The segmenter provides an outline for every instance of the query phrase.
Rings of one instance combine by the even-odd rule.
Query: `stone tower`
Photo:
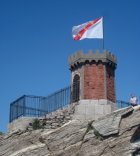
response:
[[[102,107],[103,111],[99,113],[103,114],[108,114],[104,112],[111,112],[115,107],[116,98],[115,89],[115,70],[117,66],[117,60],[115,56],[108,51],[103,51],[105,52],[101,53],[97,51],[94,53],[91,51],[88,52],[88,54],[84,54],[80,51],[69,57],[69,67],[71,71],[72,75],[71,77],[72,91],[72,100],[73,102],[80,101],[80,103],[88,105],[92,102],[94,106],[94,110],[100,108],[98,107]],[[108,105],[110,105],[110,108],[108,108]]]

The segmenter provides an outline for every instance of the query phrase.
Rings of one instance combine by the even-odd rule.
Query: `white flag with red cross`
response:
[[[87,22],[83,24],[76,26],[75,25],[72,29],[72,35],[74,40],[81,40],[86,38],[90,38],[103,39],[103,17],[99,18],[98,18],[92,21]]]

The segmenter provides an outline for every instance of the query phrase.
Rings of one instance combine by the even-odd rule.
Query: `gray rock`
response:
[[[95,122],[94,121],[92,125],[96,131],[102,136],[105,137],[111,135],[113,135],[119,133],[119,125],[122,117],[127,115],[128,114],[132,113],[133,109],[132,107],[128,107],[128,108],[121,109],[114,112],[110,114],[99,119]]]
[[[132,108],[128,108],[121,110],[117,111],[109,115],[105,116],[97,121],[89,122],[82,120],[83,121],[77,120],[72,120],[68,122],[60,127],[55,129],[44,129],[28,131],[29,130],[21,131],[16,131],[10,134],[7,134],[3,136],[0,136],[0,156],[123,156],[140,155],[140,111],[133,112]]]
[[[87,123],[83,122],[81,122],[73,120],[74,121],[69,122],[69,124],[67,124],[57,129],[48,135],[49,134],[44,133],[41,135],[44,139],[46,144],[47,144],[47,146],[51,152],[54,152],[58,150],[58,149],[61,150],[70,146],[76,143],[81,141],[82,140],[84,136],[86,131]]]
[[[115,134],[119,132],[119,125],[121,120],[121,116],[116,116],[118,117],[114,116],[109,116],[111,117],[108,117],[103,120],[101,120],[97,122],[93,123],[93,125],[92,125],[97,132],[98,130],[98,133],[102,136],[107,136]]]
[[[66,116],[65,119],[67,120],[71,120],[71,117],[70,116]]]

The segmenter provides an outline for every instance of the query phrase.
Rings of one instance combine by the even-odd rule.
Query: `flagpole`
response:
[[[103,36],[102,45],[103,51],[104,49],[104,17],[102,17],[103,21],[102,25],[103,23]]]

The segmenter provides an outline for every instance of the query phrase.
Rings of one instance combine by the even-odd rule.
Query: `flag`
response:
[[[74,40],[81,40],[87,38],[94,38],[103,39],[103,17],[99,18],[98,18],[92,21],[87,22],[83,24],[76,26],[75,25],[72,29],[72,35]]]

